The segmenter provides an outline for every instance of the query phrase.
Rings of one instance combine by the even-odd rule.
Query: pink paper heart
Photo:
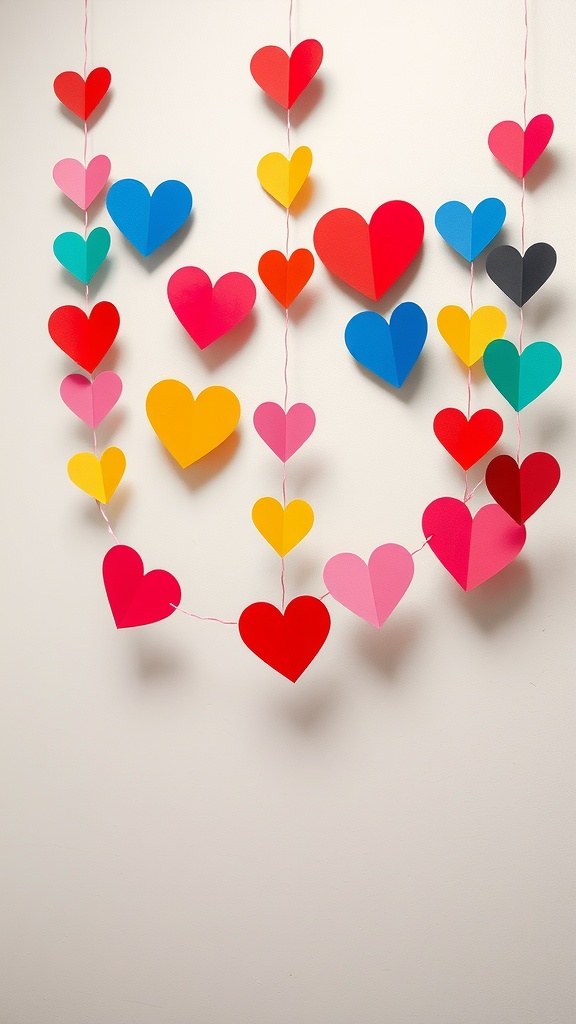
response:
[[[170,277],[167,290],[169,302],[178,319],[200,349],[204,349],[247,317],[255,304],[256,290],[251,278],[241,273],[233,272],[223,275],[213,286],[207,274],[198,267],[182,267]]]
[[[294,405],[285,413],[282,407],[276,403],[268,402],[260,405],[255,411],[253,419],[255,430],[282,462],[287,462],[291,457],[305,442],[310,436],[315,428],[316,418],[313,409],[305,403],[298,403]]]
[[[541,114],[534,117],[528,124],[525,130],[517,123],[513,121],[504,121],[497,124],[489,133],[488,142],[489,147],[494,156],[512,173],[521,179],[525,176],[548,145],[553,132],[554,126],[552,118],[546,114]]]
[[[87,210],[93,201],[105,186],[110,175],[111,165],[109,158],[104,155],[98,155],[92,159],[86,167],[78,160],[71,158],[66,158],[57,162],[53,169],[53,177],[56,184],[64,194],[82,210]]]
[[[145,573],[142,560],[136,550],[128,546],[117,544],[106,553],[102,567],[104,585],[116,626],[120,629],[150,624],[161,620],[173,614],[181,601],[181,589],[177,580],[167,570],[155,569]]]
[[[61,383],[60,392],[63,401],[74,414],[90,427],[95,430],[111,410],[117,402],[122,392],[122,380],[114,371],[103,371],[92,380],[81,374],[74,373],[67,376]]]
[[[346,552],[333,556],[326,564],[323,575],[324,583],[332,597],[355,614],[378,628],[385,622],[406,592],[412,580],[414,572],[413,556],[403,546],[396,544],[386,544],[374,549],[367,564],[356,554]]]
[[[465,591],[470,591],[499,572],[514,560],[522,549],[526,538],[525,527],[517,524],[499,505],[493,504],[484,505],[473,518],[467,506],[462,500],[451,497],[443,497],[435,500],[425,509],[422,519],[422,527],[430,548],[439,560]]]

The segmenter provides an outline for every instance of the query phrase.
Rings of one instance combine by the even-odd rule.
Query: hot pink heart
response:
[[[313,409],[305,403],[296,403],[286,413],[281,406],[271,401],[260,405],[255,411],[253,419],[255,429],[259,435],[284,464],[300,448],[311,435],[315,427],[316,419]]]
[[[484,505],[473,518],[468,507],[463,501],[452,497],[443,497],[435,500],[425,509],[422,519],[422,527],[431,549],[439,560],[465,591],[470,591],[499,572],[515,559],[524,546],[526,535],[525,527],[517,524],[499,505],[493,504]]]
[[[70,410],[92,429],[96,429],[117,402],[122,392],[122,380],[114,371],[104,371],[91,380],[83,375],[77,373],[68,375],[61,383],[60,394],[64,402]]]
[[[247,317],[255,304],[256,290],[251,278],[241,273],[233,272],[223,275],[213,286],[207,274],[198,267],[182,267],[170,277],[167,288],[170,305],[182,325],[200,349],[204,349]]]
[[[102,567],[104,584],[117,629],[150,624],[172,615],[181,600],[181,589],[175,577],[165,570],[157,569],[144,573],[143,563],[138,553],[131,547],[118,544],[109,550],[104,558]]]
[[[67,197],[84,211],[88,209],[92,202],[105,186],[110,175],[111,165],[109,158],[104,155],[98,155],[92,159],[86,167],[79,161],[73,158],[66,158],[57,162],[53,169],[53,177],[56,184]]]
[[[355,614],[378,628],[385,622],[406,592],[413,578],[414,568],[412,554],[399,544],[386,544],[374,549],[367,564],[357,555],[352,553],[343,553],[333,556],[326,564],[323,575],[324,583],[332,597]]]
[[[528,124],[525,130],[517,123],[513,121],[504,121],[497,124],[489,133],[488,142],[489,147],[494,156],[512,173],[521,179],[525,176],[546,148],[553,132],[554,126],[552,118],[545,113],[534,117]]]

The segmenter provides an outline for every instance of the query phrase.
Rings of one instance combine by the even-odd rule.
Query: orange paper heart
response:
[[[182,468],[186,468],[215,449],[231,435],[238,423],[240,416],[240,404],[236,395],[227,388],[220,386],[209,387],[200,393],[196,399],[186,385],[176,380],[163,380],[153,386],[147,396],[146,409],[149,421],[160,440]]]
[[[264,285],[283,308],[287,309],[300,293],[310,279],[314,269],[314,256],[309,250],[302,248],[294,251],[288,260],[282,252],[275,250],[271,250],[263,254],[258,264],[258,273]]]

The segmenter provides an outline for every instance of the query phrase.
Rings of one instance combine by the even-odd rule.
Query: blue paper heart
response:
[[[423,347],[427,334],[427,319],[421,307],[411,302],[406,302],[399,305],[392,314],[389,323],[378,312],[364,311],[351,318],[345,329],[345,343],[352,356],[363,366],[396,388],[400,388],[417,360]]]
[[[111,186],[107,195],[106,204],[109,215],[120,231],[143,256],[148,256],[168,240],[183,224],[191,212],[193,200],[191,192],[185,184],[176,180],[169,180],[161,182],[151,195],[144,184],[137,180],[126,178],[118,181]]]
[[[443,204],[437,211],[435,217],[435,225],[442,238],[457,252],[469,262],[473,261],[495,237],[502,227],[506,216],[506,209],[502,201],[496,198],[487,198],[479,203],[473,212],[462,202],[452,201]]]

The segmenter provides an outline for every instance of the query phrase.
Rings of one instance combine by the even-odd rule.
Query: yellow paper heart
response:
[[[252,511],[252,517],[254,524],[263,537],[282,558],[299,543],[305,537],[312,527],[314,522],[314,514],[312,508],[307,502],[298,499],[291,501],[284,509],[279,501],[271,497],[263,497],[254,504]]]
[[[482,357],[485,349],[491,341],[504,337],[506,329],[506,316],[499,308],[492,306],[481,306],[470,317],[464,309],[458,306],[446,306],[438,313],[437,324],[440,333],[447,343],[466,366],[470,367]]]
[[[285,208],[289,208],[308,177],[312,163],[312,151],[307,147],[303,146],[296,149],[289,161],[282,153],[275,152],[265,155],[260,161],[257,168],[257,176],[263,188]]]
[[[125,471],[126,461],[123,451],[116,447],[110,447],[105,450],[99,459],[94,453],[78,453],[69,460],[67,469],[69,477],[74,484],[101,503],[107,503],[114,493]]]
[[[146,409],[149,421],[160,440],[182,468],[186,468],[215,449],[232,434],[240,419],[240,404],[236,394],[223,386],[213,386],[205,389],[195,399],[189,388],[180,381],[168,379],[159,382],[152,387],[147,396]]]

